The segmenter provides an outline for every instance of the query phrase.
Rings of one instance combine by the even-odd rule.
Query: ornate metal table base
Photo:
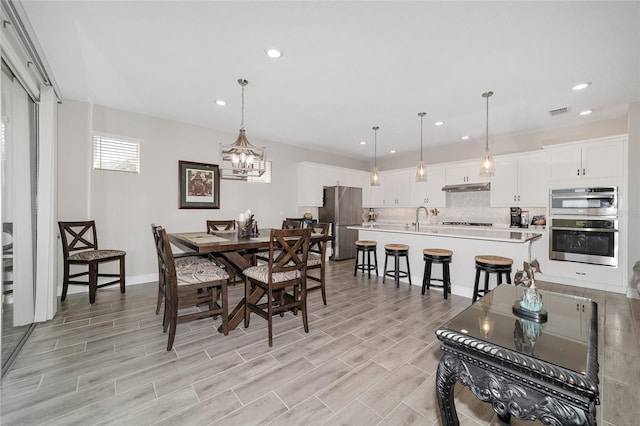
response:
[[[507,371],[497,366],[475,358],[465,353],[443,346],[442,349],[445,353],[440,361],[437,372],[437,395],[440,412],[443,424],[457,426],[459,422],[454,403],[454,384],[459,382],[468,387],[482,401],[491,403],[499,418],[508,423],[512,415],[518,419],[537,420],[550,425],[595,425],[595,402],[572,396],[570,392],[550,386],[541,381]]]

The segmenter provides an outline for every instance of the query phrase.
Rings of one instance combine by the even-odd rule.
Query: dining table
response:
[[[240,236],[237,230],[226,230],[212,231],[212,233],[202,232],[170,233],[169,238],[171,243],[186,251],[201,254],[210,254],[219,262],[228,268],[233,268],[238,276],[244,277],[243,270],[255,265],[257,252],[269,249],[271,228],[262,228],[259,236]],[[245,311],[245,297],[234,308],[229,315],[228,328],[233,331],[244,319]],[[256,285],[249,296],[249,303],[256,304],[266,292]],[[326,241],[332,241],[332,236],[324,234],[311,233],[310,243]]]

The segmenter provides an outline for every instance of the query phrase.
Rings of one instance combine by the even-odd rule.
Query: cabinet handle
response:
[[[580,176],[580,169],[578,169],[577,172],[577,176]]]
[[[520,201],[520,195],[518,195],[518,201]]]
[[[583,176],[586,175],[586,170],[584,167],[582,172]]]
[[[515,194],[513,198],[514,200],[512,201],[516,201],[516,196]]]
[[[429,203],[429,199],[427,197],[426,201],[427,205]]]

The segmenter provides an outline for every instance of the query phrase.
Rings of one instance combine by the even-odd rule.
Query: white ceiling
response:
[[[240,77],[250,80],[246,89],[245,123],[249,140],[263,139],[368,159],[373,158],[373,126],[378,124],[378,157],[385,157],[392,148],[402,155],[420,149],[418,112],[425,110],[424,147],[460,143],[463,134],[484,145],[486,103],[480,94],[491,89],[495,94],[490,100],[490,135],[519,134],[626,116],[628,104],[640,100],[640,2],[468,2],[374,1],[370,2],[118,1],[28,1],[22,3],[65,99],[74,99],[236,133],[240,123]],[[274,45],[285,53],[279,61],[268,58],[263,50]],[[593,82],[588,89],[578,92],[570,90],[574,84],[585,81]],[[569,106],[569,113],[552,117],[547,111]],[[227,107],[216,106],[215,99],[227,100]],[[577,113],[588,108],[595,111],[587,117]],[[432,126],[438,120],[446,121],[443,127]]]

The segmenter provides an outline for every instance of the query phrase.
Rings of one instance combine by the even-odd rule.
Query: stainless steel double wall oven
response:
[[[550,191],[549,257],[553,260],[569,261],[616,267],[618,263],[618,187],[599,187],[593,188],[554,189]]]

